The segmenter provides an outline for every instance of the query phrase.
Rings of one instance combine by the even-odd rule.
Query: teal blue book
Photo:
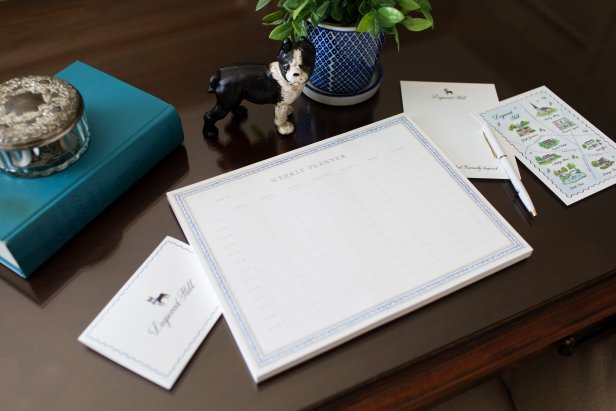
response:
[[[80,91],[84,100],[85,111],[91,132],[90,144],[82,158],[65,170],[50,176],[32,179],[14,177],[0,171],[0,261],[22,277],[28,277],[46,260],[113,201],[183,141],[183,132],[181,122],[175,109],[165,102],[82,62],[75,62],[56,75],[69,82]]]

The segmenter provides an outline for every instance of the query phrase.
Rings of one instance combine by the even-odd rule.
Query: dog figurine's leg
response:
[[[274,122],[276,126],[279,133],[283,135],[287,135],[293,133],[294,129],[294,125],[288,121],[289,110],[290,106],[282,102],[275,105],[275,117]]]
[[[204,118],[204,122],[203,133],[206,137],[211,138],[216,138],[218,135],[218,130],[214,123],[223,118],[230,112],[217,102],[217,103],[209,112],[205,113]]]
[[[247,111],[248,111],[246,107],[242,105],[238,105],[232,109],[233,116],[233,120],[236,121],[240,121],[246,118],[247,118]]]

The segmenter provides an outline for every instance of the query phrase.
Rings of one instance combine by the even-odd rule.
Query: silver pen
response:
[[[484,136],[494,155],[499,161],[500,165],[504,170],[520,199],[533,218],[537,216],[536,210],[529,195],[517,174],[509,161],[505,152],[497,139],[486,124],[473,114],[470,115],[477,121],[481,128]]]

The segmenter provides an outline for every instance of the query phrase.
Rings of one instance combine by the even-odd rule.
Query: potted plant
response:
[[[308,37],[317,50],[316,66],[311,78],[303,92],[310,97],[325,103],[337,105],[355,104],[368,98],[374,94],[380,85],[381,75],[378,61],[385,35],[393,35],[398,49],[400,44],[398,30],[421,31],[434,26],[429,0],[280,0],[277,4],[277,10],[265,15],[262,20],[265,25],[275,26],[268,36],[273,40],[283,40],[288,37],[297,40],[303,36]],[[270,4],[271,0],[258,0],[256,7],[257,12]]]

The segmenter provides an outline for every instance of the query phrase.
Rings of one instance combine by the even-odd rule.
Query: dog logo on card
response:
[[[443,92],[436,92],[431,95],[432,98],[438,100],[438,101],[459,100],[466,100],[467,96],[466,95],[462,95],[455,93],[455,91],[446,87],[442,88]]]
[[[161,293],[157,296],[159,297],[153,297],[149,296],[147,299],[147,301],[153,305],[158,305],[163,306],[166,304],[162,301],[170,295],[163,293]]]

